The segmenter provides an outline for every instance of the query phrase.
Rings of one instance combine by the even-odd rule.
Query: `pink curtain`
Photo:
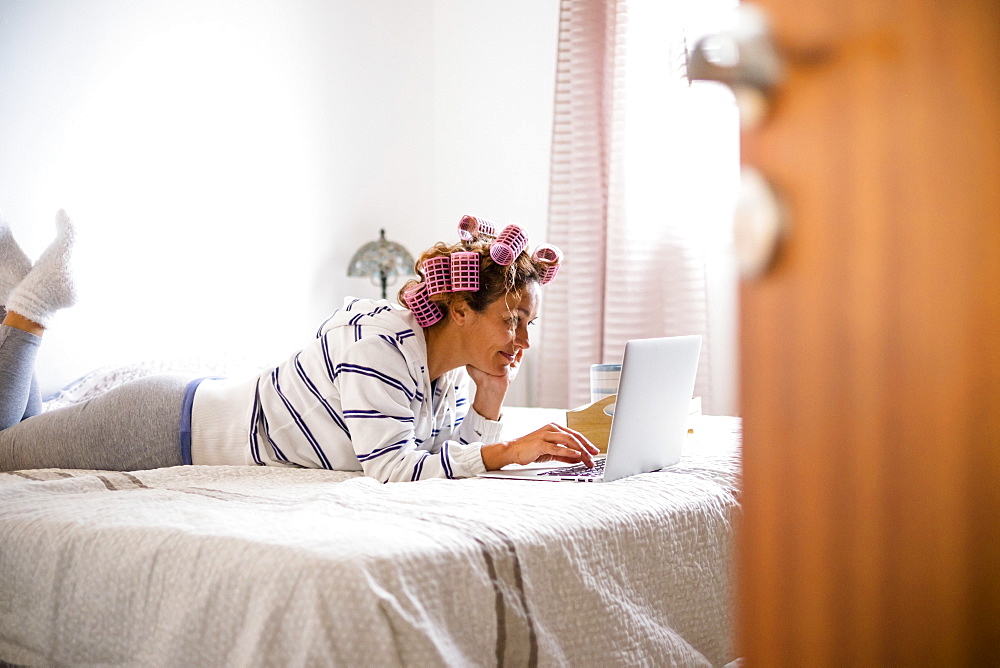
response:
[[[612,160],[612,153],[621,147],[624,37],[624,3],[617,0],[599,2],[561,1],[551,175],[548,238],[562,248],[567,258],[558,278],[546,292],[540,338],[537,401],[542,406],[566,407],[577,405],[589,396],[589,364],[600,362],[604,354],[604,316],[606,245],[610,210],[616,207],[613,169],[621,160]]]
[[[713,369],[717,349],[734,344],[727,332],[735,287],[727,292],[726,260],[728,252],[727,211],[738,181],[738,119],[732,101],[689,85],[685,69],[685,43],[694,20],[689,9],[712,3],[716,11],[736,3],[732,0],[562,0],[551,168],[548,239],[563,248],[567,257],[559,276],[546,290],[537,355],[536,402],[540,406],[573,407],[589,402],[589,365],[620,362],[626,340],[696,333],[704,337],[696,391],[709,413],[721,379],[735,387],[732,368]]]

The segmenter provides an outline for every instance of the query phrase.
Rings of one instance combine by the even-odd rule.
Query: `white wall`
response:
[[[435,220],[445,222],[440,235],[454,235],[454,226],[463,214],[477,214],[500,223],[522,223],[534,243],[543,241],[547,225],[550,160],[559,18],[559,0],[508,0],[504,2],[457,0],[435,0],[434,81],[435,158]],[[508,397],[509,405],[533,405],[536,360],[530,350]]]
[[[559,11],[558,0],[515,0],[499,3],[458,0],[435,0],[434,79],[435,89],[434,112],[437,167],[435,211],[437,218],[457,221],[462,214],[479,212],[498,221],[523,223],[528,231],[543,235],[546,224]]]
[[[81,302],[60,315],[47,335],[38,369],[46,392],[98,366],[222,351],[263,363],[277,362],[298,347],[345,294],[377,296],[377,287],[344,275],[352,252],[381,228],[415,253],[439,238],[451,239],[460,214],[473,213],[544,232],[559,0],[466,1],[454,0],[174,0],[167,2],[148,0],[0,0],[0,209],[31,256],[40,252],[51,237],[54,211],[65,207],[80,228],[75,262]],[[512,399],[524,403],[523,386]]]

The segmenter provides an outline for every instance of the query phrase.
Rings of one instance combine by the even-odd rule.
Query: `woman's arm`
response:
[[[525,464],[541,461],[557,461],[569,463],[585,463],[588,467],[593,466],[593,458],[600,450],[580,433],[557,424],[553,423],[522,437],[509,441],[483,445],[481,452],[483,462],[487,470],[495,470],[512,463]],[[520,349],[503,375],[489,374],[475,367],[467,366],[467,371],[476,385],[476,391],[473,409],[482,416],[490,420],[499,420],[502,414],[502,404],[510,385],[516,376],[524,352]]]

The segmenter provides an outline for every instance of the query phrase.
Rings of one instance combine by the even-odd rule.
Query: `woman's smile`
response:
[[[498,299],[481,313],[474,312],[471,320],[466,326],[469,355],[467,363],[491,375],[503,375],[507,373],[507,368],[517,363],[524,351],[530,347],[530,339],[527,326],[537,317],[539,302],[537,285],[532,282],[516,300],[506,298]]]

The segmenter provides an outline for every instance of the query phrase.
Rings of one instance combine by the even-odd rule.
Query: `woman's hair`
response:
[[[459,301],[466,302],[475,312],[481,312],[502,296],[512,295],[519,300],[530,283],[541,283],[547,268],[559,261],[535,258],[526,250],[519,253],[509,265],[501,265],[494,261],[489,252],[495,238],[485,234],[472,234],[472,239],[450,244],[439,242],[422,254],[414,266],[419,279],[411,279],[402,286],[398,294],[399,303],[407,305],[403,295],[426,278],[423,268],[424,262],[434,257],[447,257],[456,252],[475,252],[479,257],[479,289],[475,291],[442,292],[428,297],[431,302],[436,304],[446,313]]]

